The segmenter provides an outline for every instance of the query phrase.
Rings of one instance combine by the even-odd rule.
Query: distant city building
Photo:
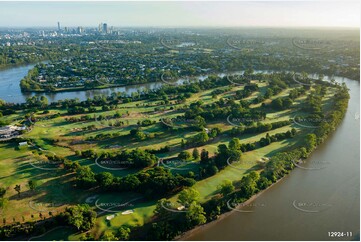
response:
[[[77,33],[80,34],[82,34],[84,31],[83,27],[80,27],[80,25],[77,29]]]
[[[104,23],[102,27],[102,32],[104,33],[108,33],[108,27],[106,23]]]
[[[58,28],[59,33],[61,31],[60,22],[57,22]]]
[[[98,32],[102,32],[102,25],[104,24],[100,23],[98,27]]]

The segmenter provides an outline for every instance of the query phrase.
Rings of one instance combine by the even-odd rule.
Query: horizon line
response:
[[[329,28],[327,29],[337,28],[360,29],[360,26],[264,26],[260,25],[250,26],[243,25],[237,26],[231,26],[227,25],[223,26],[221,25],[217,26],[213,25],[214,26],[200,25],[195,25],[173,26],[162,26],[152,25],[148,26],[144,25],[133,25],[135,26],[129,25],[120,26],[110,25],[108,24],[109,27],[120,28],[175,28],[210,28],[208,29],[215,28],[271,28],[278,29],[291,28],[289,29],[296,28],[309,28],[307,29],[316,28]],[[0,28],[52,28],[57,29],[57,26],[47,26],[43,25],[45,26],[0,26]],[[95,25],[88,26],[82,25],[74,25],[72,26],[63,26],[62,29],[66,27],[69,28],[75,28],[79,27],[88,28],[97,28],[97,26]]]

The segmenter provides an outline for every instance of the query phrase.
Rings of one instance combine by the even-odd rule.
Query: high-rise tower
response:
[[[106,23],[103,24],[102,32],[104,33],[108,33],[108,28]]]

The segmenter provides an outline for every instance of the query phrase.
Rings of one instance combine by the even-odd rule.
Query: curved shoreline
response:
[[[235,212],[237,211],[233,210],[232,210],[221,214],[217,219],[202,225],[197,226],[194,228],[185,232],[178,236],[173,239],[173,241],[184,241],[188,239],[194,233],[206,228],[221,221]],[[288,177],[289,175],[292,171],[291,172],[287,174],[265,189],[255,194],[243,203],[239,204],[236,208],[240,208],[245,206],[248,205],[255,200],[265,192],[275,185],[284,180],[284,178]]]
[[[202,225],[197,226],[192,229],[185,232],[180,235],[175,237],[173,240],[176,241],[184,241],[186,240],[195,233],[200,231],[208,227],[221,221],[235,212],[235,210],[232,210],[221,214],[217,219]],[[284,178],[288,177],[291,173],[296,167],[290,171],[291,172],[287,174],[265,189],[252,196],[247,200],[243,203],[238,205],[236,208],[240,208],[250,204],[253,201],[263,194],[265,192],[275,185],[284,180]],[[327,140],[332,136],[339,127],[344,120],[346,115],[349,110],[349,109],[348,105],[347,107],[341,122],[337,124],[336,129],[331,132],[331,133],[327,135]],[[310,156],[311,155],[316,151],[319,146],[318,146],[311,152]],[[355,80],[349,79],[353,82]]]

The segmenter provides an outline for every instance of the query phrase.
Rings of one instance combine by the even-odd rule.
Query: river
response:
[[[51,93],[22,93],[19,85],[20,81],[23,77],[27,75],[28,71],[34,67],[34,65],[25,65],[8,69],[0,70],[0,99],[10,103],[22,103],[26,102],[26,98],[35,95],[39,96],[44,95],[47,97],[50,102],[53,102],[61,100],[77,98],[81,101],[87,100],[88,98],[92,98],[97,95],[103,95],[108,96],[115,92],[123,92],[129,95],[134,92],[140,91],[143,89],[157,89],[164,85],[162,81],[150,83],[131,85],[130,86],[118,87],[90,90],[74,91]],[[187,79],[180,78],[176,82],[178,85],[188,80]],[[206,75],[202,75],[197,78],[203,80],[208,77]],[[232,72],[235,74],[242,74],[243,70],[238,72]],[[255,71],[258,72],[262,72],[266,73],[270,71]],[[226,74],[219,74],[219,76],[223,76]]]
[[[83,101],[96,95],[104,95],[108,96],[113,92],[126,92],[128,95],[139,90],[139,86],[152,89],[159,88],[163,83],[148,83],[146,84],[123,87],[101,89],[81,91],[60,92],[56,93],[22,93],[19,84],[21,79],[26,76],[28,72],[34,65],[25,65],[3,70],[0,70],[0,99],[1,99],[7,102],[16,103],[21,103],[26,102],[26,98],[35,95],[42,96],[40,95],[45,95],[51,103],[52,102],[67,99],[79,98],[80,101]]]
[[[234,212],[220,221],[211,224],[191,234],[188,240],[331,240],[327,232],[352,232],[352,236],[346,236],[336,239],[346,240],[359,239],[359,222],[360,186],[359,182],[360,176],[360,139],[359,135],[360,129],[360,83],[346,78],[334,77],[339,82],[345,82],[350,89],[351,98],[345,118],[337,129],[312,155],[303,166],[305,169],[297,168],[276,185],[269,189],[245,208]],[[0,98],[8,102],[20,103],[25,101],[27,97],[34,94],[24,94],[20,92],[19,82],[34,65],[28,65],[0,71]],[[76,97],[82,100],[101,94],[108,95],[116,91],[125,92],[129,94],[137,90],[141,87],[148,88],[159,88],[162,82],[131,86],[87,91],[65,92],[46,95],[51,102],[63,99]],[[252,212],[241,212],[247,210]]]
[[[349,88],[351,97],[345,118],[334,133],[320,146],[313,153],[302,167],[310,169],[297,168],[277,184],[266,191],[249,205],[231,214],[218,222],[210,224],[190,235],[186,240],[359,240],[360,222],[360,172],[360,135],[360,122],[359,118],[360,108],[360,83],[346,78],[335,77],[336,81],[340,82],[344,81]],[[329,237],[328,232],[352,232],[352,236],[347,236],[335,238]]]

